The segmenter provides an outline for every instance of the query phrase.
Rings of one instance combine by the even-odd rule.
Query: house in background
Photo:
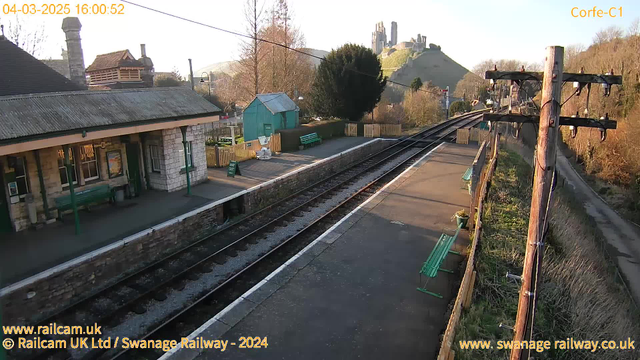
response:
[[[299,126],[299,107],[284,93],[278,93],[258,94],[245,109],[243,115],[243,123],[244,141],[250,141],[255,140],[262,136],[268,136],[280,129],[291,129]]]
[[[80,90],[83,86],[66,78],[25,52],[5,38],[0,36],[0,120],[0,231],[20,231],[38,223],[52,220],[59,215],[58,200],[69,198],[72,190],[76,194],[87,194],[98,189],[129,189],[136,194],[149,189],[174,191],[187,187],[187,174],[192,185],[207,180],[204,124],[218,121],[220,110],[190,89],[178,88],[131,89],[98,91]],[[69,73],[74,74],[72,64]]]
[[[89,88],[98,86],[113,89],[138,88],[148,87],[143,78],[143,74],[148,75],[149,69],[146,68],[142,61],[135,59],[129,50],[122,50],[106,54],[98,55],[92,64],[87,67],[86,73],[89,77]],[[151,76],[151,86],[153,81]],[[142,47],[144,52],[144,44]]]

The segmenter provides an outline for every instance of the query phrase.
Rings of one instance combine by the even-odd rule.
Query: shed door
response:
[[[264,136],[268,136],[267,137],[271,136],[272,132],[272,125],[270,124],[264,124]]]

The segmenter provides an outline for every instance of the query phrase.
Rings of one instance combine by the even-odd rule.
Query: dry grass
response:
[[[570,193],[560,188],[555,192],[545,253],[544,276],[536,311],[535,340],[562,340],[571,337],[577,340],[625,340],[629,337],[639,340],[640,331],[639,316],[616,273],[615,268],[606,256],[601,235],[578,203],[574,201]],[[514,152],[501,151],[486,209],[482,242],[479,247],[478,260],[476,264],[478,275],[471,308],[463,314],[456,340],[510,340],[513,334],[498,327],[499,323],[513,324],[516,312],[519,284],[505,278],[506,271],[517,274],[522,271],[522,267],[527,228],[530,199],[531,168]],[[624,351],[574,351],[551,350],[534,355],[538,359],[638,359],[639,352]],[[490,350],[460,351],[456,349],[457,359],[491,359],[508,358],[508,353],[503,350]]]

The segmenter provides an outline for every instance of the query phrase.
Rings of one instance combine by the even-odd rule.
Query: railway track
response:
[[[479,121],[480,115],[470,114],[436,125],[413,136],[400,140],[395,144],[326,179],[317,182],[261,210],[223,227],[210,236],[194,243],[126,277],[118,282],[40,322],[44,324],[85,325],[97,323],[106,328],[101,337],[131,334],[130,338],[147,339],[160,338],[164,339],[179,338],[184,336],[227,305],[323,232],[338,219],[376,191],[403,169],[411,165],[421,154],[452,135],[457,128]],[[157,358],[160,354],[151,352],[107,350],[75,351],[58,349],[42,352],[9,353],[10,357],[18,359],[115,358]],[[182,296],[181,303],[158,315],[151,314],[149,322],[132,321],[137,316],[142,317],[160,304],[171,303],[178,295]],[[265,240],[271,233],[285,231],[283,240],[269,243]],[[344,200],[336,201],[331,200],[337,193],[356,190]],[[365,175],[375,171],[381,172],[372,180],[361,180]],[[299,218],[308,219],[306,224],[296,229],[287,229],[293,225],[300,223]],[[320,214],[313,214],[313,210],[328,202],[328,207]],[[205,287],[191,291],[195,284],[208,282]],[[211,276],[212,272],[221,275]],[[388,165],[395,160],[397,164]]]

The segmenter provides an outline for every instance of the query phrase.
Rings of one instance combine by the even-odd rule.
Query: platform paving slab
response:
[[[209,169],[209,181],[192,187],[192,196],[186,196],[186,189],[170,193],[153,190],[144,191],[141,196],[124,202],[116,206],[107,204],[92,207],[91,212],[80,210],[81,235],[75,235],[73,215],[69,214],[64,216],[64,222],[57,222],[37,230],[31,230],[10,234],[2,234],[0,240],[0,288],[6,286],[120,240],[128,236],[186,213],[204,205],[227,197],[300,168],[372,140],[371,138],[346,137],[327,140],[323,144],[300,151],[276,155],[269,161],[251,160],[241,163],[242,175],[231,178],[226,178],[226,169]]]
[[[219,338],[237,343],[241,336],[267,337],[269,346],[265,349],[240,349],[232,345],[223,353],[213,350],[202,352],[198,359],[239,359],[252,358],[302,359],[375,358],[424,359],[435,358],[439,345],[439,336],[446,326],[448,305],[457,292],[458,275],[442,273],[430,282],[429,289],[444,294],[444,300],[416,291],[419,281],[418,272],[443,231],[453,235],[456,227],[451,218],[456,211],[469,206],[469,192],[461,186],[461,176],[471,164],[477,150],[477,146],[448,144],[437,149],[424,161],[380,194],[382,199],[373,206],[363,206],[355,212],[362,212],[362,217],[349,227],[341,227],[352,219],[343,220],[338,232],[325,234],[300,257],[314,257],[302,270],[297,266],[276,277],[274,283],[264,282],[268,297],[255,295],[252,302],[259,302],[250,313]],[[457,270],[463,258],[449,254],[443,267]],[[457,241],[460,246],[468,246],[468,231],[462,230]],[[261,291],[261,285],[248,298]],[[272,289],[283,283],[276,291]]]

